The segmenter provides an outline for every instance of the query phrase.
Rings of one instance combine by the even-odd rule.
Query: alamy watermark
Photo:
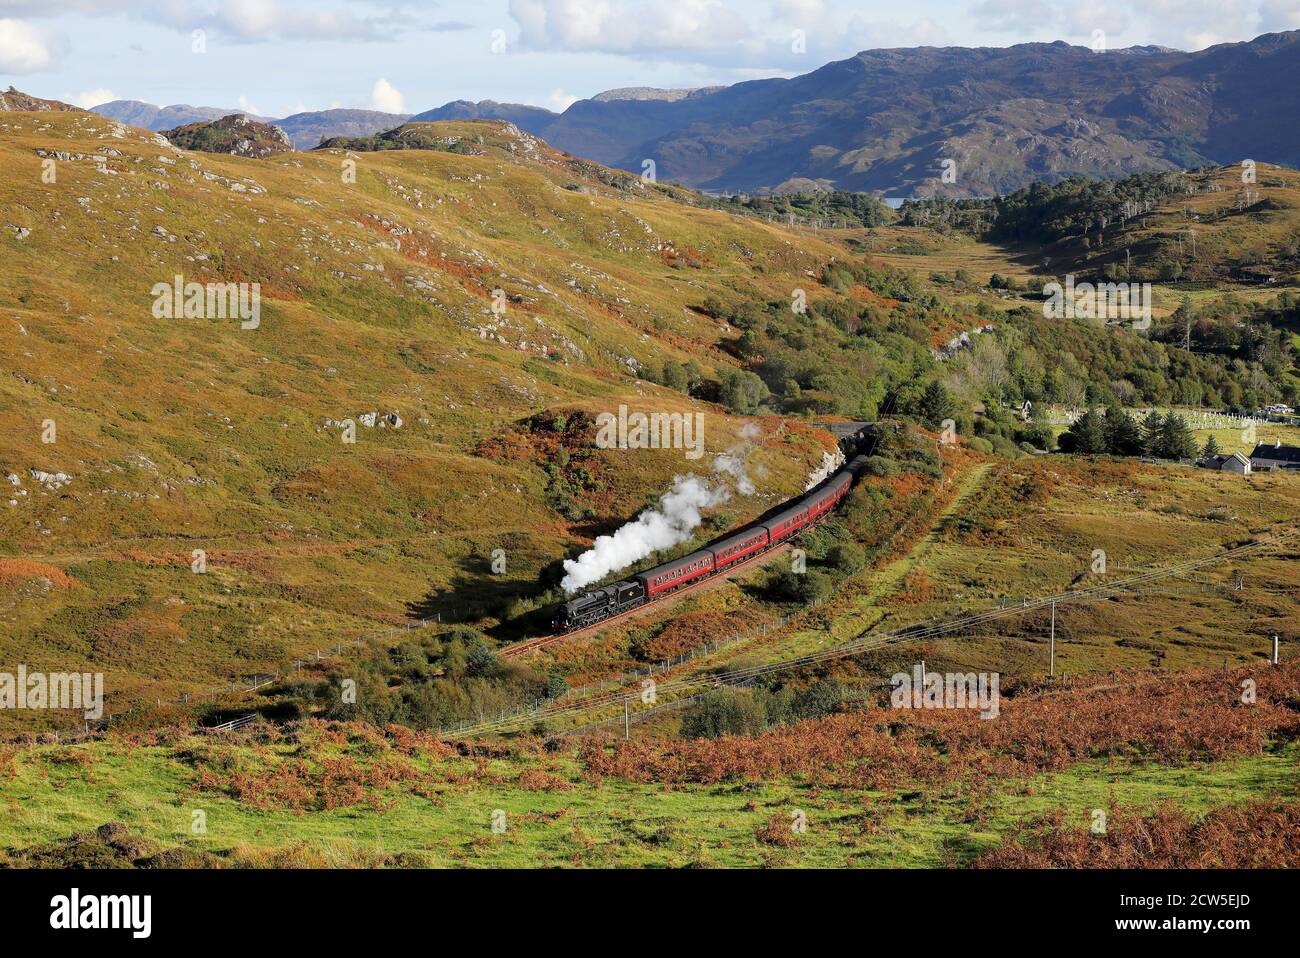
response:
[[[597,428],[596,445],[602,449],[684,449],[688,460],[698,460],[704,453],[704,413],[655,413],[629,412],[626,404],[620,404],[617,415],[607,412],[599,414],[596,419]]]
[[[152,314],[157,319],[239,319],[241,328],[247,330],[257,329],[260,325],[261,305],[261,283],[213,283],[185,282],[184,276],[176,275],[172,284],[159,282],[150,289],[154,299]]]
[[[1000,673],[948,673],[924,672],[922,664],[917,664],[910,673],[900,672],[891,676],[891,706],[896,709],[970,709],[979,711],[981,719],[994,719],[1000,714]]]
[[[19,665],[16,673],[0,673],[0,709],[33,710],[82,710],[86,720],[97,720],[103,716],[103,673],[57,673],[29,672],[25,665]]]
[[[130,930],[134,939],[147,939],[151,934],[152,895],[129,895],[83,894],[74,886],[68,895],[57,895],[50,899],[51,913],[49,923],[53,930]]]
[[[1148,329],[1151,324],[1152,287],[1150,283],[1133,284],[1127,283],[1076,283],[1073,274],[1067,274],[1064,284],[1053,282],[1043,285],[1044,304],[1043,315],[1049,319],[1113,319],[1134,320],[1134,329]]]

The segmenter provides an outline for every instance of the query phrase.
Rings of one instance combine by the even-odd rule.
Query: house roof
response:
[[[1272,444],[1260,443],[1251,454],[1251,458],[1300,464],[1300,447],[1283,445],[1278,447]]]
[[[1222,468],[1228,461],[1238,460],[1245,465],[1250,465],[1251,460],[1239,452],[1228,455],[1217,455],[1205,460],[1216,468]]]

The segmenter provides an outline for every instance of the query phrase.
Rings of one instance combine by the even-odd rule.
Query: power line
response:
[[[886,633],[864,634],[830,649],[779,662],[719,673],[706,677],[686,677],[656,685],[656,693],[683,691],[701,687],[741,684],[761,676],[876,650],[888,644],[939,637],[970,627],[1069,602],[1090,601],[1132,591],[1145,585],[1263,551],[1300,536],[1300,529],[1293,528],[1269,535],[1250,543],[1206,557],[1184,561],[1169,567],[1153,570],[1118,581],[1024,601],[1022,605],[995,609],[928,626],[906,628]],[[543,709],[537,712],[482,723],[457,731],[457,735],[503,731],[520,720],[537,721],[581,710],[617,704],[633,693],[628,690],[616,690],[576,702]]]

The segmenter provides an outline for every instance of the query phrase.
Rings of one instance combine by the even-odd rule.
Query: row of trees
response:
[[[1002,197],[986,199],[947,199],[907,200],[899,211],[901,225],[951,229],[997,240],[1046,243],[1108,229],[1151,210],[1162,198],[1186,191],[1189,180],[1179,172],[1138,173],[1120,180],[1092,179],[1078,175],[1054,184],[1038,182]]]
[[[730,212],[771,217],[777,220],[802,224],[819,222],[827,226],[835,226],[869,228],[886,224],[894,219],[894,214],[883,200],[873,194],[838,190],[817,190],[765,196],[741,194],[713,200],[707,204]]]
[[[1163,416],[1153,410],[1140,422],[1121,408],[1113,407],[1103,413],[1090,408],[1077,419],[1059,441],[1061,451],[1085,454],[1109,454],[1119,456],[1134,456],[1145,455],[1163,459],[1181,460],[1195,458],[1199,451],[1190,428],[1183,418],[1174,413]],[[1212,438],[1207,443],[1205,455],[1217,454],[1217,447]]]

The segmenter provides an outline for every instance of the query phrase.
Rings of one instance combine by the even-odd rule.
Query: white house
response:
[[[1300,470],[1300,447],[1282,445],[1280,438],[1272,445],[1260,443],[1251,454],[1250,458],[1253,468],[1257,470],[1271,470],[1275,469]]]
[[[1198,464],[1204,468],[1247,475],[1252,473],[1252,461],[1241,453],[1237,452],[1230,455],[1219,455],[1203,460]]]

